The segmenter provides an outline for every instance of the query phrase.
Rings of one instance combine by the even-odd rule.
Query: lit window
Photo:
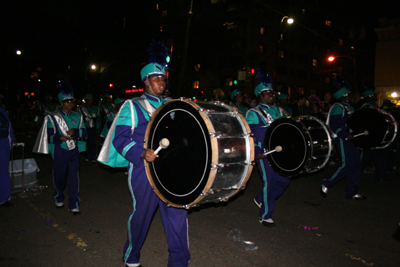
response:
[[[332,24],[332,21],[328,20],[326,20],[325,23],[326,26],[330,26],[331,28]]]
[[[194,67],[196,71],[199,71],[200,69],[201,64],[200,66],[200,64],[196,64]]]
[[[193,84],[193,88],[195,89],[199,89],[199,81],[194,81]]]
[[[313,66],[318,66],[317,61],[317,59],[313,59]]]
[[[233,86],[233,79],[231,78],[227,78],[226,81],[226,86]]]
[[[164,10],[162,11],[160,16],[163,17],[163,16],[167,16],[167,10]]]
[[[280,36],[280,41],[283,41],[284,37],[283,33],[281,33]]]
[[[160,30],[162,33],[163,29],[163,25],[160,26]]]
[[[279,50],[278,53],[278,57],[284,59],[285,57],[285,52],[283,50]]]
[[[343,46],[343,39],[339,39],[339,45]]]
[[[260,45],[260,53],[264,53],[264,45]]]
[[[355,50],[355,47],[353,46],[350,47],[352,48],[350,49]]]
[[[230,30],[237,28],[238,25],[233,22],[229,24],[227,24],[227,29]]]
[[[305,15],[305,11],[306,13],[305,9],[302,9],[302,15]]]
[[[156,10],[159,10],[159,4],[156,4]]]
[[[260,34],[263,35],[265,34],[265,29],[266,28],[262,27],[260,29]]]
[[[301,94],[305,95],[304,94],[304,90],[305,91],[304,87],[299,87],[298,89],[298,93]]]

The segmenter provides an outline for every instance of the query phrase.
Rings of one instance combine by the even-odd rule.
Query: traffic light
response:
[[[170,61],[170,56],[167,56],[166,58],[166,62],[169,63]]]
[[[234,85],[237,85],[238,83],[237,79],[236,81],[235,79],[233,82]]]
[[[113,86],[113,84],[111,82],[109,85],[109,88],[112,88]]]

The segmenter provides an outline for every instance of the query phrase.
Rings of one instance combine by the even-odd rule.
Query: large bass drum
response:
[[[323,168],[328,161],[332,151],[332,139],[329,131],[326,125],[318,119],[312,116],[301,116],[293,118],[280,118],[276,120],[269,126],[264,139],[264,147],[267,151],[271,151],[279,147],[283,150],[268,154],[267,159],[269,164],[275,172],[282,176],[291,178],[303,173],[310,173],[315,172]]]
[[[254,142],[250,134],[250,129],[243,116],[239,114],[237,110],[220,102],[196,102],[180,99],[166,102],[155,111],[148,125],[146,132],[145,148],[157,150],[161,139],[167,138],[170,143],[168,147],[159,151],[159,157],[152,163],[146,162],[146,172],[151,186],[160,199],[170,206],[187,209],[204,203],[226,201],[231,197],[244,188],[251,174],[254,161]]]
[[[352,142],[355,146],[363,150],[370,150],[383,149],[387,147],[395,140],[397,133],[397,123],[393,116],[385,111],[373,108],[361,108],[352,114],[349,118],[346,126],[349,132],[355,136],[361,134],[352,140]]]

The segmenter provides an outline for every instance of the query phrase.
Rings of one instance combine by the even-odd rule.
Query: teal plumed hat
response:
[[[162,43],[156,42],[153,40],[154,41],[150,44],[150,48],[148,49],[149,57],[149,64],[146,65],[142,68],[141,73],[141,77],[143,83],[145,81],[144,80],[150,76],[154,75],[158,75],[167,76],[168,66],[167,58],[169,58],[170,54],[168,48]]]
[[[376,89],[374,85],[369,80],[365,79],[362,82],[362,86],[363,86],[365,90],[362,92],[362,96],[365,97],[369,97],[373,95],[374,95]]]
[[[242,91],[241,90],[236,88],[237,89],[235,89],[230,93],[230,97],[233,101],[234,99],[238,94],[242,93]]]
[[[338,89],[333,95],[334,98],[338,100],[339,99],[351,92],[351,87],[347,81],[345,81],[343,77],[339,74],[333,73],[334,76],[332,81],[333,83]]]
[[[288,98],[288,94],[282,93],[278,95],[277,99],[280,100],[285,99],[283,98]]]
[[[73,91],[74,91],[69,82],[66,76],[59,75],[58,77],[57,75],[58,80],[57,82],[57,86],[59,89],[58,100],[61,102],[69,100],[74,99],[74,95]]]
[[[285,85],[283,85],[280,93],[277,98],[279,100],[286,99],[284,98],[289,98],[288,89],[289,88]]]
[[[274,88],[274,82],[273,84],[272,78],[265,66],[262,66],[258,68],[257,72],[257,76],[259,83],[259,85],[257,85],[254,91],[255,96],[257,97],[264,91],[274,91],[273,86]]]
[[[121,103],[125,101],[126,100],[126,96],[125,91],[123,88],[124,87],[119,86],[117,89],[117,97],[114,101],[114,105],[116,105],[116,106]]]

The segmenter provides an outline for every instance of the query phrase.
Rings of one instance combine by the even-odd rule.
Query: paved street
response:
[[[346,200],[344,196],[345,180],[331,189],[326,199],[322,198],[318,192],[322,179],[334,170],[334,166],[328,166],[320,172],[295,179],[277,202],[273,218],[277,224],[277,228],[267,228],[258,223],[258,209],[252,200],[261,188],[260,176],[255,168],[245,190],[225,203],[210,204],[189,211],[189,231],[191,256],[190,267],[217,266],[370,266],[400,266],[400,201],[399,197],[400,175],[390,175],[391,180],[385,182],[375,181],[373,174],[362,174],[359,192],[369,198],[363,201]],[[30,153],[37,132],[30,127],[16,125],[17,141],[26,143],[25,158],[34,157],[40,169],[38,187],[26,193],[14,193],[12,197],[13,207],[0,208],[0,266],[28,266],[32,267],[55,266],[100,266],[105,267],[122,266],[122,251],[126,236],[126,223],[132,204],[123,168],[113,173],[100,164],[82,163],[80,171],[81,215],[74,216],[65,209],[56,209],[53,202],[52,163],[50,156]],[[167,266],[168,250],[160,215],[157,211],[142,251],[141,262],[144,267]],[[246,251],[226,237],[232,229],[240,229],[244,239],[256,243],[259,248],[254,251]]]

